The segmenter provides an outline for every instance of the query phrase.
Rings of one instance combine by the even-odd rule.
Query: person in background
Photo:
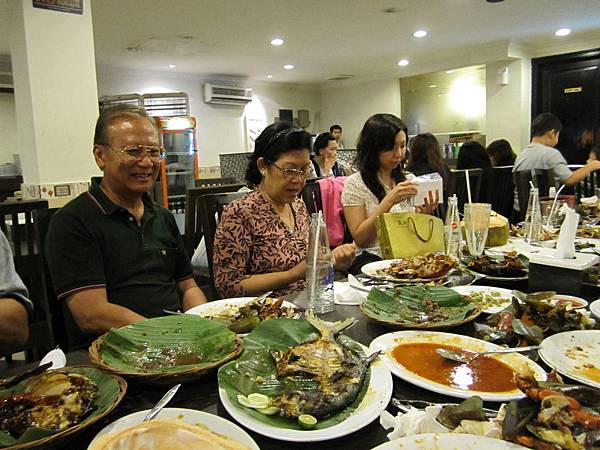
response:
[[[557,181],[566,185],[572,185],[577,183],[582,180],[593,171],[600,169],[600,161],[596,160],[590,160],[582,167],[573,172],[568,167],[567,162],[560,152],[560,151],[554,148],[558,142],[560,133],[562,129],[562,125],[558,117],[551,113],[542,113],[533,120],[531,127],[532,142],[516,156],[513,172],[532,170],[552,170]]]
[[[464,143],[461,147],[457,160],[457,164],[456,168],[460,170],[480,168],[483,172],[478,202],[489,202],[490,192],[489,182],[492,174],[492,168],[490,158],[484,147],[479,142],[472,140]]]
[[[4,233],[0,230],[0,356],[10,354],[21,345],[25,344],[29,336],[28,318],[33,311],[33,305],[29,297],[27,289],[15,269],[10,245]]]
[[[164,315],[164,310],[187,310],[207,300],[192,277],[193,271],[172,212],[153,203],[148,194],[158,174],[165,152],[159,145],[159,133],[154,120],[141,108],[123,105],[101,111],[95,128],[93,154],[97,165],[103,173],[103,178],[93,178],[90,190],[71,201],[53,216],[49,228],[46,253],[54,288],[58,299],[65,301],[76,323],[84,333],[95,335],[151,317]]]
[[[408,155],[408,163],[406,169],[410,172],[417,176],[433,173],[438,173],[443,179],[444,190],[446,188],[449,174],[449,170],[442,158],[441,148],[439,142],[433,134],[429,133],[421,133],[412,138],[410,142],[410,151]]]
[[[596,145],[591,148],[589,152],[588,158],[586,162],[587,163],[594,160],[600,160],[600,145]]]
[[[503,139],[499,139],[494,141],[487,146],[486,151],[490,159],[492,167],[512,166],[514,164],[516,156],[510,144],[507,140]]]
[[[337,143],[337,149],[341,150],[345,148],[341,140],[342,134],[342,127],[336,124],[331,126],[329,131],[334,137]]]
[[[407,127],[401,119],[391,114],[375,114],[366,121],[358,138],[356,162],[359,172],[347,177],[342,195],[342,201],[346,222],[357,246],[366,250],[357,259],[351,270],[357,272],[366,263],[381,259],[381,251],[377,240],[375,223],[377,216],[389,212],[432,212],[437,205],[439,199],[430,198],[423,207],[413,205],[410,201],[417,193],[417,185],[410,181],[415,176],[405,172],[401,164],[405,157],[407,146]]]
[[[350,169],[341,161],[336,161],[337,146],[337,142],[331,133],[321,133],[315,140],[313,147],[313,151],[315,155],[312,159],[315,177],[338,176],[346,176],[351,174]]]
[[[264,129],[255,142],[255,149],[247,168],[246,177],[248,183],[259,186],[256,190],[233,202],[226,208],[216,231],[214,242],[213,270],[215,287],[223,297],[237,297],[247,295],[258,295],[272,290],[275,297],[300,291],[305,288],[306,259],[309,236],[309,216],[305,205],[298,195],[303,188],[307,177],[312,171],[310,152],[311,137],[308,133],[285,122],[277,122]],[[353,262],[355,251],[354,244],[344,244],[332,250],[334,268],[344,270]]]

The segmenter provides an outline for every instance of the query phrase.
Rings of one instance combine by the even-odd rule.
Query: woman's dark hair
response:
[[[485,168],[483,169],[491,168],[491,161],[484,147],[478,141],[467,141],[461,146],[457,161],[457,169],[462,169]]]
[[[326,148],[329,144],[330,141],[335,141],[335,138],[331,133],[327,132],[325,133],[321,133],[321,134],[317,136],[313,145],[313,151],[317,156],[319,155],[321,150]]]
[[[489,144],[486,150],[489,156],[494,162],[495,166],[504,166],[513,165],[515,160],[516,156],[510,144],[507,140],[503,139],[498,139]]]
[[[361,174],[363,181],[370,191],[381,201],[385,196],[385,190],[378,177],[379,163],[379,153],[394,150],[396,135],[403,130],[408,137],[408,130],[406,125],[401,119],[394,115],[390,114],[375,114],[368,119],[364,125],[360,133],[357,144],[357,154],[355,163]],[[392,177],[395,183],[405,181],[405,176],[403,171],[403,167],[400,165],[392,171]]]
[[[250,158],[245,177],[248,182],[253,185],[258,185],[262,178],[259,170],[257,164],[259,158],[263,157],[267,164],[276,162],[282,154],[293,151],[306,149],[309,150],[311,145],[311,138],[310,134],[300,128],[295,128],[291,123],[281,121],[270,125],[264,129],[255,141],[255,148],[253,153]]]
[[[425,173],[438,172],[444,180],[447,178],[447,168],[443,161],[439,142],[433,134],[429,133],[421,133],[412,138],[410,142],[410,150],[408,159],[407,170],[421,176]],[[428,172],[421,173],[419,169],[425,167]]]

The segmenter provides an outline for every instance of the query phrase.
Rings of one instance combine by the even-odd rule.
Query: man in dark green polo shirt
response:
[[[163,310],[185,310],[205,302],[206,298],[192,277],[192,267],[173,216],[168,210],[153,204],[147,193],[154,183],[165,155],[164,150],[159,145],[159,135],[155,122],[141,109],[124,105],[102,111],[96,125],[93,152],[97,165],[104,173],[102,178],[93,179],[91,189],[70,202],[54,215],[50,225],[46,251],[55,292],[58,298],[65,301],[78,326],[87,334],[99,334],[146,318],[164,315]]]

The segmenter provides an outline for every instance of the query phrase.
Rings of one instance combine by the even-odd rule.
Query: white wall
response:
[[[359,134],[366,120],[372,115],[378,113],[390,113],[400,116],[401,112],[401,106],[399,82],[397,78],[379,80],[353,84],[349,84],[338,87],[327,87],[322,89],[321,106],[321,113],[318,123],[319,129],[314,132],[328,131],[331,124],[340,124],[343,129],[343,141],[346,148],[354,148]]]
[[[99,96],[135,93],[186,92],[190,100],[190,113],[197,118],[197,135],[200,166],[219,166],[219,153],[243,152],[247,150],[247,142],[245,132],[244,108],[205,104],[203,98],[203,85],[205,81],[199,77],[166,73],[148,72],[124,72],[98,68],[98,86]],[[240,84],[252,87],[254,98],[251,109],[254,114],[263,113],[267,124],[272,123],[274,117],[278,116],[278,109],[293,109],[295,114],[297,109],[309,109],[312,120],[320,105],[321,96],[318,88],[313,88],[279,85],[259,85],[249,82]]]
[[[13,94],[5,93],[0,93],[0,164],[9,163],[13,162],[12,154],[19,153],[17,144],[18,140],[16,123],[15,100]]]

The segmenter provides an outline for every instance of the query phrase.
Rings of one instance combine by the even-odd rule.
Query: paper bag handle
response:
[[[425,242],[429,242],[431,239],[433,234],[434,228],[434,223],[432,219],[429,220],[429,235],[427,238],[423,238],[419,233],[417,229],[416,225],[412,217],[408,217],[408,222],[412,224],[413,230],[420,241]]]

